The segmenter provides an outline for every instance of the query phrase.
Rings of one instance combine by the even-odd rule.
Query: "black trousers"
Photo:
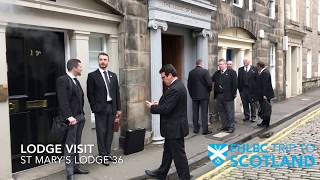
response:
[[[200,128],[199,121],[199,108],[201,108],[201,112],[202,132],[208,132],[208,99],[204,99],[202,100],[194,100],[192,101],[193,105],[193,121],[194,131],[198,132]]]
[[[86,121],[81,121],[75,125],[72,125],[68,127],[65,143],[65,145],[69,147],[69,150],[72,145],[79,145],[81,142],[81,138],[82,132],[85,122]],[[80,164],[75,164],[76,159],[79,159],[79,154],[77,153],[71,152],[69,153],[65,147],[64,151],[65,161],[66,171],[66,175],[69,176],[74,174],[74,169],[77,169],[79,165]]]
[[[261,124],[268,126],[270,125],[270,122],[271,116],[262,116],[262,118],[261,116],[262,120]],[[259,101],[259,106],[260,106],[259,110],[261,111],[263,107],[264,101],[265,100],[260,98]],[[268,99],[267,100],[270,104],[270,99]],[[261,112],[257,113],[260,114],[261,114]]]
[[[227,129],[233,129],[235,128],[234,121],[235,121],[234,100],[229,101],[225,101],[222,94],[218,94],[216,98],[217,102],[217,106],[220,119],[221,120],[222,128]]]
[[[184,138],[179,138],[181,139],[165,139],[164,148],[162,159],[162,162],[160,166],[156,171],[157,174],[165,179],[167,175],[171,165],[173,159],[180,180],[189,180],[190,178],[190,173],[187,158],[185,151]]]
[[[256,119],[256,107],[255,98],[254,100],[252,93],[251,95],[248,88],[244,88],[240,93],[240,95],[244,111],[244,115],[246,120],[252,119],[252,120]]]
[[[112,104],[107,104],[107,106],[106,110],[98,113],[95,113],[96,135],[97,137],[98,151],[100,156],[106,156],[111,154],[111,148],[113,136],[113,128],[115,116],[113,112],[112,111]]]

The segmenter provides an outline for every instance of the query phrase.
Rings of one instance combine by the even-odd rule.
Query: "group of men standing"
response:
[[[272,86],[270,73],[265,67],[265,63],[260,61],[259,61],[256,66],[251,65],[250,59],[243,59],[243,66],[238,69],[238,73],[232,69],[232,61],[227,61],[224,59],[218,59],[218,70],[210,77],[208,70],[204,69],[202,60],[197,60],[195,68],[189,72],[188,83],[188,89],[192,100],[194,133],[199,133],[200,126],[199,125],[199,109],[201,109],[202,134],[209,134],[212,132],[208,130],[208,104],[213,82],[214,84],[214,95],[215,103],[221,122],[221,127],[217,130],[231,133],[235,131],[235,107],[234,100],[237,94],[237,90],[239,90],[244,112],[244,117],[243,121],[255,122],[257,115],[257,109],[260,110],[258,114],[262,120],[262,122],[258,124],[258,127],[269,127],[270,121],[270,115],[261,115],[264,107],[265,102],[270,104],[270,100],[274,97],[274,92]]]
[[[256,115],[255,102],[258,101],[262,104],[266,101],[270,103],[270,99],[274,97],[270,75],[263,62],[258,62],[256,67],[250,65],[250,61],[245,58],[243,67],[239,68],[238,75],[232,68],[232,62],[228,62],[230,68],[227,68],[227,61],[221,58],[218,62],[219,69],[210,77],[208,70],[204,69],[203,60],[196,60],[196,68],[190,71],[188,79],[188,90],[193,102],[193,115],[194,133],[199,133],[200,127],[198,120],[199,118],[199,108],[201,109],[202,127],[202,134],[210,134],[208,127],[208,106],[211,89],[214,82],[214,97],[216,101],[219,114],[222,124],[221,130],[231,133],[234,131],[234,101],[238,88],[243,103],[245,120],[255,121]],[[172,161],[174,161],[180,179],[190,179],[190,173],[185,151],[184,138],[188,135],[187,100],[187,91],[182,82],[178,79],[176,70],[171,64],[167,64],[160,69],[159,73],[164,84],[167,87],[159,101],[146,101],[146,105],[152,114],[160,114],[160,131],[165,140],[163,155],[161,164],[159,168],[153,171],[149,170],[145,171],[148,176],[165,179],[170,168]],[[87,94],[91,109],[95,116],[97,138],[99,155],[107,157],[108,161],[114,161],[111,157],[111,147],[113,135],[113,127],[115,119],[119,119],[121,112],[120,97],[118,80],[116,74],[108,70],[109,56],[105,53],[99,53],[98,58],[99,68],[95,71],[88,74],[87,85]],[[58,78],[56,84],[60,115],[69,125],[66,136],[65,144],[72,145],[81,143],[81,136],[85,121],[83,117],[84,94],[77,77],[81,75],[82,68],[81,61],[77,59],[72,59],[67,62],[67,74]],[[74,174],[86,174],[90,172],[81,169],[75,162],[80,154],[65,152],[65,156],[70,156],[71,162],[66,164],[66,174],[68,180],[74,180]],[[262,122],[258,126],[268,127],[270,122],[270,117],[264,116]],[[110,165],[107,161],[104,165]]]
[[[90,105],[92,111],[95,115],[96,131],[99,156],[106,160],[101,164],[108,166],[109,162],[114,162],[115,160],[111,154],[111,147],[113,136],[113,128],[115,120],[119,119],[121,113],[120,108],[121,110],[119,87],[118,80],[116,74],[108,70],[109,57],[108,54],[101,52],[98,56],[98,60],[99,68],[95,71],[88,74],[87,85],[87,95]],[[81,75],[82,69],[82,65],[80,59],[70,59],[67,63],[67,68],[68,72],[64,75],[59,77],[56,82],[57,96],[59,107],[59,113],[66,124],[68,124],[64,143],[69,146],[74,145],[79,145],[81,142],[82,131],[85,123],[83,107],[84,105],[84,94],[80,84],[77,78]],[[74,180],[74,174],[87,174],[90,172],[79,168],[79,164],[74,162],[79,158],[79,154],[77,153],[65,151],[65,157],[68,156],[70,160],[65,162],[66,170],[66,176],[67,180]]]

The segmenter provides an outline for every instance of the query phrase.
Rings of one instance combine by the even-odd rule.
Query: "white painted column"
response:
[[[148,27],[150,27],[150,32],[151,54],[151,100],[154,101],[159,101],[162,94],[162,88],[163,90],[161,77],[159,74],[159,70],[161,69],[162,65],[162,55],[161,34],[161,27],[165,32],[167,29],[167,24],[168,23],[160,21],[152,20],[148,22]],[[160,115],[158,115],[152,114],[152,126],[153,136],[152,140],[154,141],[154,144],[159,144],[163,143],[164,138],[161,136],[160,129]]]
[[[220,58],[226,59],[227,57],[227,47],[219,47],[218,55],[218,59],[222,59]]]
[[[252,55],[252,49],[246,49],[245,52],[245,58],[249,58],[247,59],[251,60],[251,65],[257,66],[255,64],[258,62],[253,62]]]
[[[245,49],[239,49],[237,53],[236,58],[234,64],[234,69],[237,71],[239,67],[243,66],[243,60],[245,56]],[[235,112],[237,113],[241,113],[242,115],[243,111],[243,108],[242,103],[239,92],[237,92],[237,96],[235,100]]]
[[[204,29],[199,33],[195,33],[195,34],[197,38],[197,59],[202,59],[205,68],[208,69],[208,38],[212,38],[212,32],[210,30]]]
[[[1,116],[0,125],[0,139],[1,145],[0,152],[1,156],[0,173],[0,179],[12,179],[12,174],[11,153],[11,148],[10,129],[10,125],[8,97],[5,101],[1,102],[0,103],[0,112]],[[6,37],[5,35],[7,23],[1,23],[0,21],[0,85],[6,87],[8,86],[7,75],[6,49]]]
[[[117,74],[118,78],[118,82],[119,80],[119,67],[118,50],[119,50],[118,43],[119,36],[117,35],[110,35],[108,39],[107,40],[107,53],[109,56],[109,65],[108,65],[110,70]],[[119,140],[121,131],[117,131],[119,132],[115,132],[113,138],[114,139],[112,143],[112,150],[118,150],[120,146],[119,145]],[[121,97],[121,94],[120,95]]]
[[[237,64],[236,69],[242,66],[243,66],[243,60],[245,56],[245,49],[239,49],[238,54],[236,61],[237,61],[236,64],[236,66]]]
[[[291,59],[292,61],[291,54],[291,48],[292,50],[291,46],[288,46],[288,49],[286,53],[287,53],[286,58],[286,88],[285,86],[286,92],[286,98],[287,98],[291,97],[292,93],[291,95]]]
[[[86,84],[87,76],[90,70],[89,63],[89,38],[90,32],[78,31],[73,31],[71,35],[70,50],[70,57],[79,59],[82,63],[83,70],[81,76],[77,78],[80,82],[80,83],[85,95],[84,98],[84,108],[86,121],[82,134],[82,144],[95,144],[94,149],[93,147],[95,155],[97,152],[97,147],[95,141],[96,143],[96,138],[95,133],[92,129],[91,120],[90,122],[91,116],[91,112],[87,98],[86,99],[87,86]]]
[[[113,72],[117,74],[119,80],[119,65],[120,67],[119,60],[119,52],[118,54],[119,46],[119,36],[117,35],[109,35],[108,39],[107,40],[107,54],[109,55],[110,59],[109,67]]]

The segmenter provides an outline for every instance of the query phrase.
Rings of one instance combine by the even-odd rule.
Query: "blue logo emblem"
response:
[[[208,147],[208,155],[212,163],[217,167],[224,163],[227,157],[228,151],[228,145],[226,144],[209,144]]]

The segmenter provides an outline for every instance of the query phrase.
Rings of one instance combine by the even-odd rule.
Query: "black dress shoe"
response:
[[[261,128],[268,128],[270,126],[262,123],[260,123],[256,125]]]
[[[74,169],[74,174],[87,174],[90,172],[88,170]]]
[[[117,162],[117,160],[111,157],[114,157],[111,155],[107,155],[106,159],[111,162]]]
[[[75,180],[74,175],[69,175],[68,177],[67,175],[67,180]]]
[[[229,129],[225,128],[221,128],[223,127],[216,129],[219,131],[227,131]]]
[[[249,121],[249,118],[244,118],[243,121]]]
[[[212,133],[212,131],[206,131],[208,132],[203,132],[202,135],[207,135]]]
[[[234,129],[232,128],[230,128],[225,132],[229,133],[233,133],[234,131]]]
[[[253,120],[253,118],[249,121],[252,122],[256,122],[256,121],[255,117]]]
[[[193,130],[194,133],[197,134],[199,133],[199,130]]]
[[[159,175],[156,171],[146,170],[145,169],[145,174],[151,177],[160,179],[164,179],[165,178],[161,177],[161,175]]]

